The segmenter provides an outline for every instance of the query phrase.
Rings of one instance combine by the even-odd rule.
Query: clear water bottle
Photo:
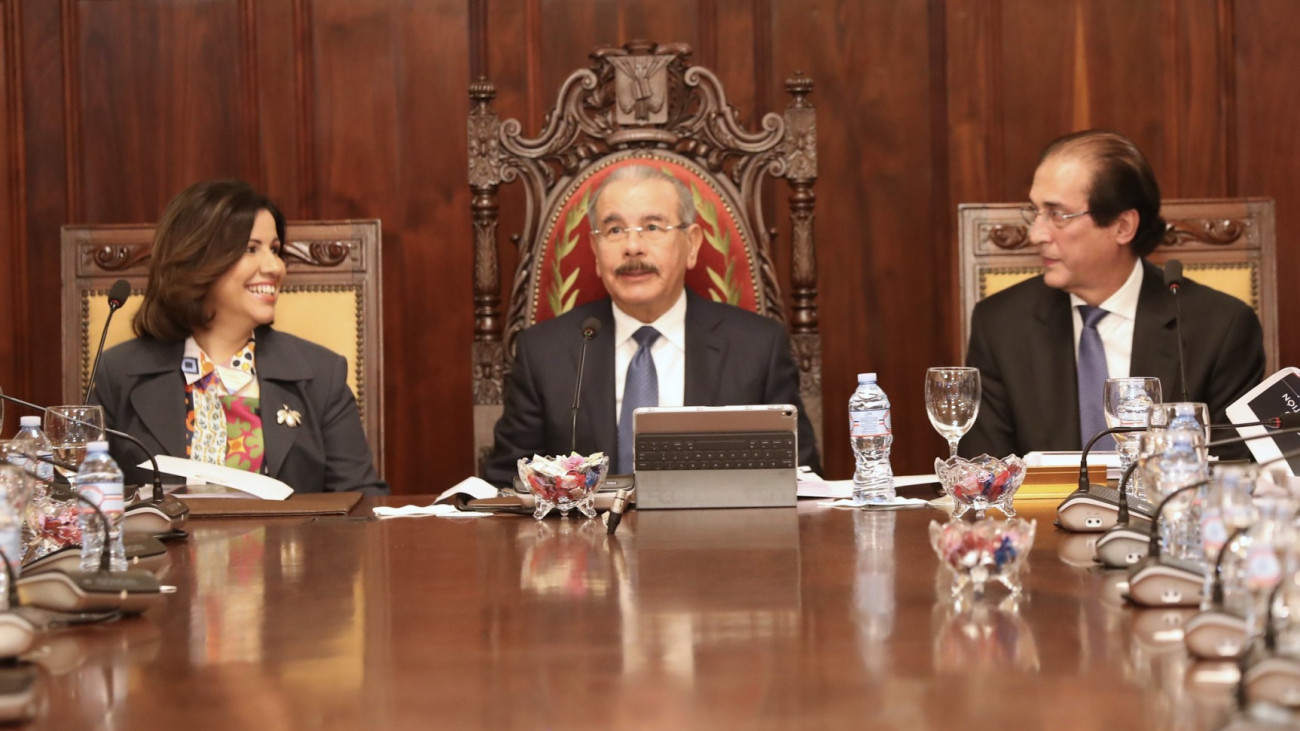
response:
[[[37,459],[31,459],[30,456],[45,457],[52,457],[51,442],[41,430],[41,416],[23,416],[20,420],[20,431],[14,436],[13,441],[21,445],[23,454],[30,455],[19,466],[26,470],[27,474],[39,481],[38,490],[48,489],[53,480],[54,468],[51,463]]]
[[[28,479],[20,467],[7,463],[0,463],[0,550],[9,564],[12,573],[16,578],[20,572],[23,546],[20,515],[13,503],[7,496],[23,494]],[[8,610],[8,574],[0,568],[0,611]]]
[[[121,527],[124,510],[124,475],[109,453],[107,441],[95,441],[87,444],[86,456],[75,478],[75,483],[79,494],[97,506],[109,521],[108,537],[110,558],[109,569],[113,571],[123,571],[127,569]],[[104,533],[97,514],[90,506],[81,502],[79,510],[82,538],[81,571],[99,571],[103,549]]]
[[[853,499],[859,504],[887,502],[894,499],[895,493],[889,457],[893,438],[889,399],[878,385],[875,372],[858,375],[858,387],[849,401],[850,433],[855,460]]]

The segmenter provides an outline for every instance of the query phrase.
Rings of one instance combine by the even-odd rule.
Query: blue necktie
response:
[[[1107,428],[1103,405],[1103,395],[1108,374],[1104,347],[1096,326],[1109,313],[1101,308],[1080,304],[1079,309],[1083,324],[1078,347],[1077,371],[1081,448],[1097,433]],[[1095,450],[1114,450],[1116,446],[1112,435],[1106,435],[1093,446]]]
[[[628,366],[618,428],[619,444],[616,474],[628,474],[633,472],[633,413],[636,408],[657,406],[659,402],[657,372],[651,352],[651,347],[661,334],[651,326],[642,326],[632,335],[639,347]]]

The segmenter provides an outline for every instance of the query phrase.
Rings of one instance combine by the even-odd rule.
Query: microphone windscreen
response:
[[[599,319],[593,316],[586,319],[582,325],[582,333],[585,338],[590,339],[599,334],[601,327],[601,323]]]
[[[1164,267],[1164,282],[1166,286],[1170,288],[1181,287],[1183,282],[1183,265],[1181,261],[1176,259],[1172,259],[1167,261]]]
[[[108,294],[108,302],[110,307],[115,309],[121,307],[131,294],[131,288],[129,282],[123,279],[118,279],[112,286]]]

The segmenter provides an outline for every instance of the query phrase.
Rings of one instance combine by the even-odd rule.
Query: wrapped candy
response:
[[[518,462],[518,473],[523,483],[536,498],[535,518],[541,519],[553,508],[558,508],[563,516],[567,516],[569,510],[575,508],[589,518],[595,518],[594,495],[608,472],[609,460],[603,453],[598,452],[588,456],[574,454],[554,458],[535,455],[531,458],[521,458]]]

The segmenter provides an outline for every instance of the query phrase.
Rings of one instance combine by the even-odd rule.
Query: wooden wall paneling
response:
[[[258,165],[250,174],[256,178],[254,183],[277,203],[288,218],[303,220],[316,218],[310,207],[310,179],[304,172],[310,156],[302,154],[312,148],[302,142],[311,139],[310,128],[303,128],[310,117],[310,99],[304,63],[308,60],[306,1],[302,0],[259,0],[253,7],[246,43],[251,50],[248,72],[254,81],[257,98],[248,111],[252,115],[253,139],[256,146]]]
[[[65,95],[62,28],[64,8],[60,3],[37,0],[22,0],[18,7],[19,48],[20,54],[24,200],[26,270],[19,275],[25,278],[27,311],[24,320],[15,320],[15,331],[24,354],[21,363],[26,371],[17,379],[28,399],[40,403],[57,403],[60,394],[61,348],[44,333],[60,333],[59,304],[59,229],[68,220]]]
[[[469,64],[468,6],[461,0],[411,3],[388,0],[318,0],[311,7],[315,146],[319,215],[326,218],[376,217],[382,220],[384,241],[382,265],[384,279],[386,438],[386,476],[398,492],[425,492],[441,489],[472,473],[470,369],[468,355],[472,332],[472,255],[468,189],[465,183]]]
[[[1234,195],[1262,195],[1277,200],[1277,274],[1279,282],[1280,364],[1295,365],[1300,359],[1300,334],[1294,324],[1300,320],[1300,292],[1285,283],[1300,280],[1300,249],[1296,232],[1300,230],[1300,141],[1295,133],[1300,124],[1300,77],[1294,72],[1300,65],[1300,47],[1295,40],[1295,28],[1300,27],[1300,4],[1279,0],[1235,0],[1231,21],[1235,28],[1235,52],[1231,72],[1236,81],[1236,148],[1239,154],[1234,171],[1240,186]]]
[[[238,177],[256,181],[259,153],[251,123],[257,103],[256,80],[250,66],[246,0],[197,3],[160,3],[147,0],[113,3],[82,0],[70,3],[64,34],[71,46],[66,51],[69,112],[71,207],[75,222],[144,222],[156,220],[165,203],[181,188],[199,179]]]
[[[1229,81],[1232,77],[1230,36],[1226,47],[1222,35],[1231,30],[1220,27],[1221,0],[1164,0],[1163,13],[1166,19],[1160,24],[1170,30],[1162,36],[1162,43],[1169,47],[1167,62],[1166,167],[1160,180],[1164,197],[1228,197],[1230,123],[1234,101]]]
[[[19,378],[25,371],[26,352],[19,325],[27,319],[26,278],[21,275],[25,268],[26,260],[23,201],[24,170],[22,120],[20,32],[18,25],[19,4],[12,0],[0,0],[0,270],[3,274],[0,298],[0,388],[14,395],[23,395],[29,385]],[[6,418],[0,421],[0,437],[8,436],[16,430],[18,419],[15,409],[0,407]]]
[[[824,460],[829,477],[847,477],[852,470],[845,409],[859,371],[876,371],[893,404],[894,466],[899,473],[929,471],[940,444],[925,414],[922,395],[924,369],[947,357],[944,334],[950,326],[943,304],[952,247],[947,232],[936,227],[929,173],[933,166],[930,93],[929,4],[923,0],[856,2],[817,1],[775,4],[772,18],[773,68],[778,75],[789,69],[804,69],[817,85],[813,98],[818,110],[819,177],[816,234],[821,252],[819,286],[824,355],[823,385],[826,419]]]

